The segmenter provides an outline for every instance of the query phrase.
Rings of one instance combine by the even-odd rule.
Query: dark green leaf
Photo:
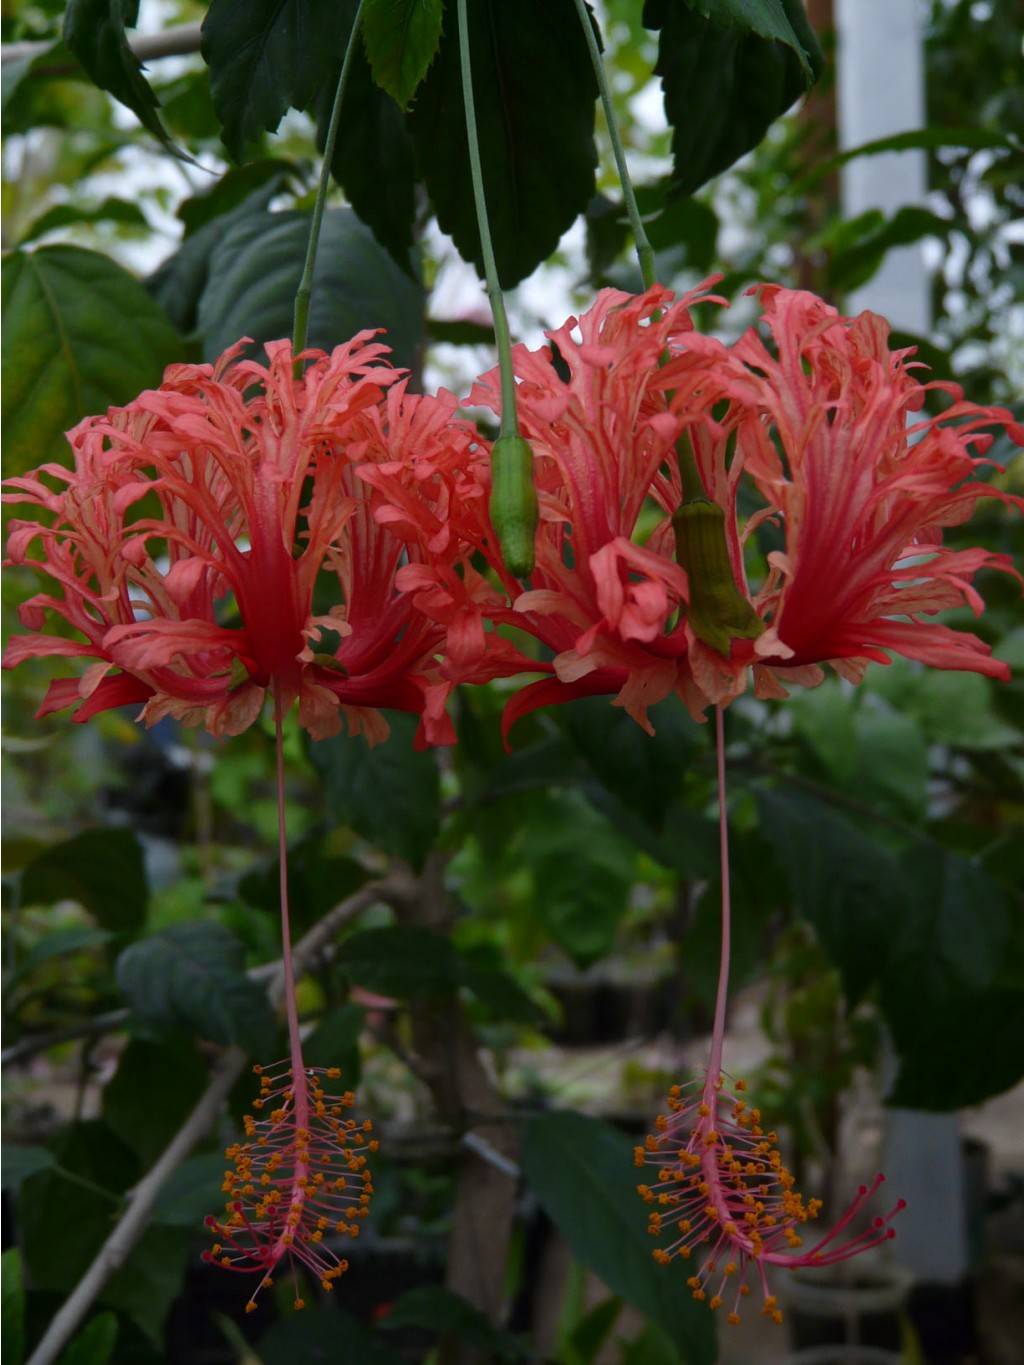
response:
[[[934,151],[947,148],[1018,151],[1019,146],[1012,137],[999,130],[979,127],[934,127],[912,130],[870,141],[845,150],[837,155],[817,164],[809,171],[805,180],[794,188],[800,189],[808,182],[813,182],[830,174],[843,165],[858,158],[908,150],[923,150]]]
[[[137,1154],[143,1167],[148,1169],[158,1158],[184,1122],[205,1087],[207,1072],[191,1039],[176,1038],[167,1044],[158,1044],[143,1038],[132,1038],[122,1053],[116,1073],[103,1089],[102,1116],[113,1132]]]
[[[360,931],[350,936],[339,947],[336,960],[352,983],[381,995],[407,999],[444,995],[455,989],[459,982],[460,963],[456,951],[448,938],[428,929],[410,924]]]
[[[402,1365],[402,1357],[385,1345],[357,1320],[344,1311],[320,1311],[292,1315],[274,1324],[259,1341],[259,1355],[262,1365],[327,1365]]]
[[[306,108],[328,75],[339,66],[351,30],[353,6],[319,0],[212,0],[203,24],[201,52],[209,68],[213,102],[222,126],[222,139],[235,160],[241,160],[247,146],[265,131],[274,131],[288,108]]]
[[[360,1004],[346,1004],[325,1015],[303,1043],[304,1059],[309,1066],[337,1067],[341,1070],[343,1083],[346,1088],[354,1090],[358,1084],[361,1072],[359,1037],[365,1025],[366,1011]]]
[[[387,742],[371,748],[360,739],[344,736],[323,740],[310,747],[311,758],[324,779],[328,806],[331,814],[377,847],[419,866],[432,848],[440,823],[440,781],[435,756],[429,751],[415,751],[412,745],[418,721],[411,715],[397,713],[388,715],[393,732]]]
[[[23,245],[52,231],[72,225],[111,222],[147,230],[149,225],[145,215],[137,203],[110,196],[92,208],[69,203],[54,205],[34,220],[22,235],[19,245]]]
[[[48,1149],[37,1146],[19,1146],[4,1144],[2,1151],[2,1168],[0,1178],[4,1190],[17,1188],[22,1182],[41,1171],[52,1168],[57,1158]]]
[[[192,1157],[176,1170],[163,1185],[152,1210],[152,1221],[157,1224],[168,1226],[200,1228],[206,1215],[219,1213],[224,1202],[222,1188],[226,1164],[222,1151]]]
[[[116,969],[117,981],[130,1003],[138,1027],[160,1034],[182,1029],[221,1043],[238,1043],[254,1053],[269,1055],[273,1048],[273,1029],[265,991],[245,975],[243,945],[223,926],[210,922],[191,922],[173,926],[128,948],[119,958]]]
[[[578,1113],[564,1111],[545,1114],[529,1123],[525,1130],[521,1157],[524,1175],[550,1218],[562,1232],[577,1258],[595,1272],[609,1289],[634,1305],[684,1350],[686,1365],[710,1365],[716,1357],[714,1320],[704,1307],[693,1302],[675,1274],[654,1262],[642,1204],[636,1192],[637,1177],[630,1140],[607,1125]]]
[[[901,1050],[899,1072],[886,1102],[903,1107],[946,1112],[978,1104],[1016,1085],[1024,1075],[1024,988],[991,988],[962,994],[940,1009],[923,1007],[908,1050]],[[910,994],[915,989],[912,976],[901,987]],[[900,988],[892,982],[891,990]]]
[[[289,160],[265,158],[243,166],[229,169],[209,187],[187,199],[178,207],[177,216],[184,225],[186,241],[207,224],[219,219],[222,232],[225,216],[244,206],[249,212],[265,208],[273,196],[279,194],[288,183],[301,184],[297,168]]]
[[[133,1247],[127,1260],[114,1274],[101,1291],[100,1300],[128,1316],[155,1348],[162,1349],[164,1320],[183,1285],[193,1239],[189,1232],[178,1228],[149,1226]]]
[[[137,280],[104,255],[72,246],[49,246],[30,252],[18,251],[3,259],[3,321],[2,402],[4,470],[8,476],[25,472],[45,460],[68,457],[64,432],[85,416],[128,401],[145,388],[159,384],[165,366],[180,357],[182,342],[170,321]]]
[[[310,927],[333,907],[364,885],[368,875],[366,868],[353,858],[325,854],[322,837],[309,837],[292,846],[288,852],[288,887],[289,903],[296,928]],[[278,859],[273,860],[243,877],[238,885],[239,894],[252,906],[276,915],[280,904],[280,869]]]
[[[601,1301],[586,1314],[573,1330],[569,1344],[573,1365],[592,1365],[605,1343],[620,1315],[623,1305],[619,1297],[610,1297]]]
[[[597,86],[574,0],[471,0],[468,6],[473,86],[487,204],[499,278],[504,288],[514,287],[554,251],[562,234],[585,209],[594,192],[596,152],[593,135]],[[451,9],[440,49],[419,91],[410,119],[419,169],[427,184],[441,228],[451,235],[461,255],[482,272],[482,257],[471,185],[456,23]]]
[[[648,26],[661,28],[656,71],[662,78],[666,115],[673,129],[674,184],[678,193],[689,194],[759,143],[770,125],[809,88],[823,61],[799,0],[758,0],[701,4],[700,14],[685,0],[649,0],[643,19]]]
[[[79,59],[93,81],[129,108],[146,128],[170,149],[174,150],[157,112],[159,102],[143,76],[141,64],[131,51],[125,32],[126,21],[135,24],[139,0],[69,0],[64,18],[63,39],[68,49]]]
[[[509,973],[493,966],[479,964],[462,958],[458,975],[459,983],[473,993],[487,1012],[497,1019],[526,1024],[536,1024],[541,1016],[541,1011],[526,992]]]
[[[118,1320],[113,1312],[105,1311],[96,1315],[82,1330],[69,1345],[60,1358],[59,1365],[107,1365],[113,1354],[118,1338]]]
[[[207,282],[198,304],[198,324],[206,357],[214,358],[244,335],[261,342],[292,334],[294,301],[308,242],[310,215],[299,212],[244,214],[223,227],[209,257]],[[308,345],[329,350],[365,328],[385,328],[396,364],[409,364],[421,337],[423,289],[402,271],[351,211],[338,209],[325,212],[313,286]],[[383,747],[392,752],[394,741]]]
[[[219,213],[190,230],[181,246],[146,281],[147,290],[182,332],[192,333],[198,328],[198,307],[210,276],[210,260],[214,250],[234,223],[250,215],[259,215],[261,222],[268,204],[281,190],[286,180],[282,173],[262,183],[235,206]],[[199,196],[182,206],[197,205],[194,217],[201,219],[206,209]],[[242,175],[248,167],[236,173]]]
[[[0,1339],[3,1359],[10,1365],[22,1365],[24,1354],[24,1340],[25,1294],[20,1251],[16,1247],[3,1252],[0,1262]]]
[[[635,851],[616,829],[575,793],[554,794],[534,807],[524,834],[523,857],[532,874],[537,911],[552,938],[582,967],[608,953],[627,905],[635,871]]]
[[[450,1333],[485,1353],[487,1361],[504,1362],[532,1359],[532,1353],[511,1333],[494,1328],[483,1313],[462,1296],[440,1285],[423,1285],[406,1292],[394,1304],[381,1324],[389,1330],[405,1327],[421,1327],[436,1333]]]
[[[105,1241],[121,1209],[120,1193],[135,1182],[141,1172],[136,1158],[102,1122],[78,1123],[61,1134],[55,1153],[59,1165],[24,1183],[19,1192],[18,1208],[26,1270],[35,1289],[68,1293],[83,1275]]]
[[[376,83],[391,95],[403,109],[408,106],[438,50],[441,34],[444,7],[443,0],[365,0],[362,29],[366,50]]]
[[[331,169],[353,209],[368,226],[405,272],[409,273],[416,215],[416,174],[414,146],[403,113],[393,99],[375,83],[362,44],[353,55]],[[317,103],[319,148],[324,148],[333,101],[333,90],[330,81],[324,88]]]
[[[866,215],[868,231],[855,240],[834,251],[829,264],[828,275],[832,287],[838,291],[849,291],[861,287],[873,277],[891,249],[915,243],[926,237],[935,237],[944,243],[953,227],[951,222],[928,209],[917,206],[905,206],[887,219],[883,218],[878,222],[870,215]],[[822,239],[823,244],[829,245],[827,237]]]
[[[678,699],[674,697],[652,709],[651,719],[657,734],[652,740],[621,708],[609,706],[605,698],[580,699],[561,709],[561,720],[574,745],[598,779],[627,807],[639,813],[654,831],[662,831],[670,805],[681,795],[684,775],[698,745],[697,728]]]
[[[763,830],[788,875],[799,913],[810,922],[842,974],[847,995],[856,1002],[875,980],[887,955],[894,925],[899,921],[901,899],[897,861],[887,848],[869,838],[840,813],[814,797],[780,788],[758,790],[757,805]]]
[[[114,932],[137,929],[144,923],[148,902],[148,889],[142,848],[133,832],[125,829],[99,829],[86,832],[45,850],[26,866],[21,881],[22,904],[50,904],[62,899],[75,900],[93,915],[105,929]]]

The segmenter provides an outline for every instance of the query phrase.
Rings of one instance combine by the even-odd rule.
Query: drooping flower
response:
[[[636,298],[606,289],[588,312],[548,335],[559,359],[547,349],[514,351],[520,426],[533,447],[541,515],[535,571],[525,589],[504,572],[486,514],[487,460],[477,457],[452,512],[452,525],[488,562],[509,597],[444,586],[428,563],[402,578],[461,644],[448,650],[448,671],[456,676],[465,638],[500,652],[485,624],[515,625],[536,637],[554,657],[531,666],[549,676],[521,690],[506,707],[505,728],[533,708],[586,695],[609,694],[648,730],[647,707],[676,691],[695,715],[742,692],[751,673],[758,696],[783,696],[787,686],[821,682],[824,663],[857,680],[870,660],[888,661],[890,650],[940,667],[1008,674],[978,637],[920,619],[954,605],[984,606],[971,580],[983,567],[1015,572],[1007,557],[980,549],[943,548],[942,529],[966,521],[981,497],[1020,501],[975,477],[996,426],[1024,444],[1024,432],[1008,411],[964,402],[957,386],[923,383],[905,352],[889,352],[885,322],[871,314],[848,320],[812,294],[770,287],[760,290],[774,352],[753,328],[731,347],[695,332],[689,312],[700,292],[679,299],[657,286]],[[786,550],[769,554],[767,578],[755,590],[747,585],[745,541],[767,519],[782,527]],[[932,388],[944,388],[954,400],[944,413],[906,425]],[[500,388],[493,374],[480,381],[470,400],[500,410]],[[744,483],[757,506],[741,525],[736,505]],[[505,672],[525,668],[506,654]]]
[[[290,1262],[294,1280],[296,1264],[307,1268],[326,1292],[349,1267],[336,1248],[341,1239],[359,1236],[361,1220],[367,1216],[374,1186],[365,1155],[378,1149],[370,1121],[352,1118],[353,1093],[328,1094],[324,1084],[340,1080],[339,1069],[306,1068],[296,1072],[289,1059],[269,1067],[253,1067],[260,1078],[260,1092],[252,1104],[258,1115],[244,1117],[245,1139],[225,1151],[234,1168],[226,1172],[222,1191],[228,1196],[223,1217],[205,1219],[216,1241],[202,1259],[227,1269],[261,1275],[246,1305],[247,1313],[256,1309],[258,1292],[271,1284],[274,1269],[283,1260]],[[296,1280],[295,1308],[304,1307]]]
[[[228,352],[214,365],[172,365],[160,386],[123,407],[84,421],[70,434],[74,468],[52,464],[6,483],[5,500],[36,505],[51,515],[50,525],[15,521],[8,541],[11,562],[36,562],[56,587],[24,603],[20,617],[33,633],[11,639],[3,661],[8,668],[34,656],[94,659],[82,677],[53,682],[39,715],[77,704],[76,721],[128,702],[142,702],[148,724],[170,715],[223,736],[238,733],[254,721],[271,687],[287,710],[297,699],[300,723],[318,738],[338,730],[342,716],[373,740],[388,733],[379,706],[419,713],[425,742],[451,742],[451,727],[434,695],[441,682],[433,657],[443,633],[394,588],[395,572],[411,553],[402,539],[374,519],[354,463],[386,452],[390,433],[381,411],[383,391],[400,379],[371,333],[362,333],[327,356],[313,351],[297,379],[288,342],[268,343],[266,367]],[[399,427],[436,400],[404,398],[387,409]],[[85,641],[43,633],[47,612],[61,616]],[[448,439],[449,408],[442,406],[436,439]],[[30,559],[34,542],[42,547],[42,559]]]
[[[821,1200],[803,1200],[780,1156],[775,1132],[763,1129],[761,1113],[744,1099],[745,1084],[737,1080],[730,1091],[725,1075],[709,1071],[703,1080],[670,1088],[666,1115],[658,1115],[654,1132],[635,1151],[635,1166],[655,1168],[652,1182],[637,1186],[641,1197],[651,1208],[648,1225],[651,1235],[668,1241],[652,1251],[656,1261],[666,1266],[676,1259],[695,1262],[687,1282],[694,1298],[716,1309],[728,1300],[728,1321],[738,1323],[741,1300],[750,1293],[746,1275],[753,1264],[764,1295],[763,1313],[778,1322],[782,1315],[767,1283],[765,1266],[778,1265],[791,1269],[828,1267],[896,1236],[889,1222],[906,1204],[900,1199],[887,1215],[875,1216],[867,1227],[839,1240],[885,1181],[879,1174],[871,1186],[863,1185],[838,1222],[807,1250],[801,1250],[809,1224],[818,1218]]]

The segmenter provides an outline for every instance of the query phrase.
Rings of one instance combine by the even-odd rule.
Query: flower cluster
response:
[[[228,1269],[262,1275],[245,1308],[254,1311],[259,1290],[271,1284],[272,1271],[283,1257],[294,1263],[306,1265],[326,1292],[348,1268],[348,1262],[338,1255],[333,1245],[343,1237],[357,1237],[374,1191],[365,1153],[378,1150],[371,1123],[349,1116],[355,1101],[351,1091],[333,1097],[325,1091],[323,1081],[338,1082],[341,1074],[337,1068],[308,1068],[297,1074],[287,1060],[273,1066],[253,1068],[260,1077],[260,1091],[252,1106],[260,1116],[245,1115],[245,1140],[225,1150],[234,1167],[225,1174],[223,1192],[228,1196],[223,1219],[207,1218],[206,1223],[217,1240],[203,1259]],[[304,1307],[296,1286],[295,1308]]]

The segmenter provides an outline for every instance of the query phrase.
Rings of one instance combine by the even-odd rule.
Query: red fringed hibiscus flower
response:
[[[412,430],[463,449],[473,433],[454,421],[454,401],[408,397],[399,384],[385,406],[382,393],[400,378],[368,331],[326,355],[307,351],[305,372],[295,379],[289,342],[268,343],[266,367],[228,352],[214,365],[172,365],[159,389],[143,393],[126,407],[87,419],[70,433],[74,468],[53,464],[6,483],[5,500],[33,504],[51,514],[50,525],[15,521],[8,543],[12,563],[37,563],[57,587],[22,605],[21,620],[33,633],[10,640],[3,666],[50,654],[95,660],[82,676],[53,682],[39,715],[77,704],[76,721],[123,703],[142,702],[148,724],[169,715],[229,736],[253,723],[271,686],[285,710],[298,700],[300,723],[317,737],[334,733],[346,714],[351,731],[364,730],[372,741],[388,733],[377,707],[393,707],[422,715],[421,740],[441,744],[454,738],[443,708],[448,689],[432,659],[444,632],[394,589],[395,572],[416,550],[373,518],[354,463],[394,457]],[[48,611],[61,616],[85,641],[42,633]],[[38,539],[43,557],[30,557]]]
[[[430,563],[404,570],[400,583],[449,630],[448,673],[469,679],[488,650],[492,673],[524,671],[523,658],[483,624],[517,625],[543,642],[554,658],[528,666],[551,675],[517,693],[505,710],[505,728],[534,708],[584,695],[610,694],[647,730],[647,708],[675,690],[695,715],[740,693],[751,670],[757,695],[782,696],[787,684],[815,685],[825,663],[857,680],[870,660],[888,661],[889,650],[941,667],[1007,675],[979,638],[919,618],[966,602],[978,613],[983,605],[970,580],[984,566],[1014,573],[1008,558],[982,549],[946,550],[941,529],[967,521],[979,497],[1021,501],[974,477],[995,425],[1023,444],[1024,432],[1006,410],[965,403],[957,386],[921,383],[906,352],[889,351],[887,325],[872,313],[848,320],[813,295],[769,286],[760,290],[772,351],[753,328],[731,347],[695,333],[688,311],[701,292],[678,299],[658,286],[637,298],[606,289],[587,313],[549,335],[564,367],[561,374],[549,349],[514,351],[520,426],[533,445],[541,514],[536,569],[525,590],[504,571],[487,516],[487,452],[477,454],[452,509],[452,523],[467,544],[484,554],[509,596],[446,582]],[[743,542],[766,518],[782,524],[786,550],[768,555],[768,577],[756,592],[747,587]],[[906,423],[922,407],[928,388],[942,388],[955,399],[942,415]],[[736,502],[745,475],[763,504],[741,527]],[[469,401],[500,409],[498,381],[493,374],[479,382]]]

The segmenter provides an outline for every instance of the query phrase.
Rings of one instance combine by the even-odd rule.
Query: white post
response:
[[[836,0],[837,94],[840,148],[844,149],[925,126],[923,52],[919,0]],[[926,159],[923,151],[908,151],[857,158],[842,168],[843,211],[848,219],[875,207],[889,217],[903,206],[924,204],[926,192]],[[847,311],[853,313],[869,308],[886,316],[895,327],[924,336],[930,325],[929,285],[921,244],[890,250],[876,276],[849,298]]]

